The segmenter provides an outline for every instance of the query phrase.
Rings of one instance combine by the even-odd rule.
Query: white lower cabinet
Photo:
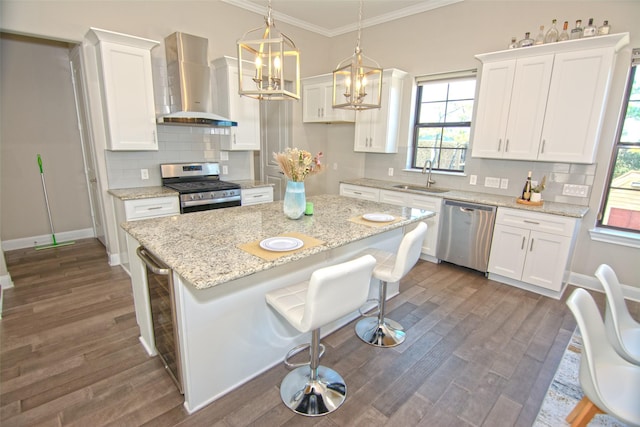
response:
[[[432,197],[397,191],[382,190],[370,187],[347,184],[340,184],[340,195],[350,197],[366,200],[380,202],[400,206],[426,210],[435,212],[436,215],[424,221],[428,227],[427,234],[423,243],[422,253],[425,258],[431,261],[436,261],[436,247],[438,239],[439,221],[442,199],[438,197]]]
[[[248,189],[241,189],[241,205],[244,206],[273,202],[273,187],[269,186],[267,187],[260,187]]]
[[[558,297],[567,279],[569,261],[572,253],[579,222],[576,218],[505,208],[498,208],[492,242],[488,269],[490,278],[501,282],[515,285],[547,295]],[[529,284],[542,289],[530,288]]]
[[[439,225],[439,221],[442,202],[442,198],[436,197],[416,195],[415,194],[384,190],[380,190],[380,202],[387,203],[399,206],[403,206],[436,212],[436,215],[422,222],[428,225],[427,234],[423,243],[421,254],[431,257],[435,262],[436,252],[436,248],[438,240]]]
[[[126,242],[126,232],[119,226],[123,222],[132,221],[180,214],[180,205],[177,193],[175,196],[169,196],[124,200],[114,196],[114,205],[118,227],[118,243],[120,264],[126,272],[130,274],[129,261],[129,254]]]

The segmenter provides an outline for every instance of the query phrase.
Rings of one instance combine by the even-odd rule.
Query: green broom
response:
[[[47,193],[44,174],[43,169],[43,163],[40,154],[37,154],[37,160],[41,177],[42,184],[48,216],[49,221],[52,235],[52,244],[37,246],[35,248],[36,250],[52,248],[60,246],[64,246],[74,244],[74,241],[70,241],[58,243],[56,239],[54,230],[50,208]]]

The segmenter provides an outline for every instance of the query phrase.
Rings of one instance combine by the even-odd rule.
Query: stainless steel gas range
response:
[[[220,180],[220,168],[217,162],[204,162],[202,163],[191,163],[161,164],[161,174],[163,186],[179,191],[181,213],[185,213],[216,209],[241,205],[241,192],[240,185]]]

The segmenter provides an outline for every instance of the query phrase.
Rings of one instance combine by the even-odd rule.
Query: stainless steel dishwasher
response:
[[[486,273],[487,269],[494,225],[496,208],[492,206],[448,200],[444,200],[442,212],[438,243],[436,254],[440,260],[477,270]]]

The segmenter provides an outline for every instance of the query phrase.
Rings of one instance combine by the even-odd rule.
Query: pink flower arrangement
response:
[[[321,151],[312,157],[311,153],[307,151],[294,148],[287,148],[283,153],[273,153],[273,156],[280,168],[287,178],[293,181],[298,182],[304,181],[307,176],[313,175],[321,172],[324,168],[320,160],[323,155]]]

